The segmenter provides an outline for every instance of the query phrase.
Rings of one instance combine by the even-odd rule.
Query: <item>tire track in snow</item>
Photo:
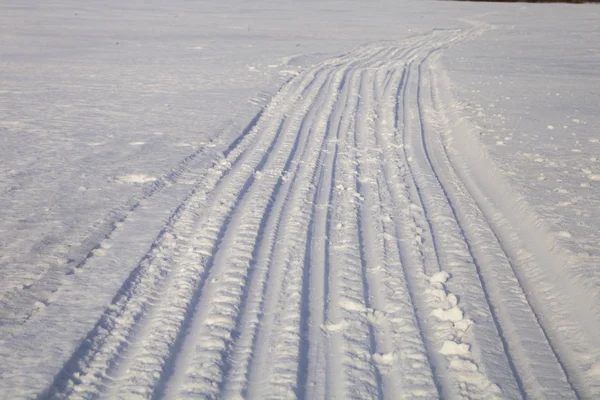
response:
[[[505,362],[497,342],[496,337],[501,339],[510,369],[502,368],[505,377],[495,374],[496,381],[510,381],[509,370],[519,384],[519,389],[529,396],[569,398],[577,395],[569,384],[561,363],[539,324],[539,320],[527,302],[520,283],[509,270],[503,275],[498,271],[511,263],[498,238],[494,236],[495,242],[487,239],[485,229],[491,228],[485,218],[465,220],[464,213],[476,214],[479,210],[475,204],[456,204],[456,196],[464,195],[465,190],[456,176],[450,176],[448,165],[441,166],[433,159],[428,148],[436,128],[430,125],[435,116],[424,117],[421,91],[423,86],[421,71],[425,59],[412,68],[417,78],[412,86],[413,94],[403,96],[417,102],[408,109],[418,112],[418,129],[411,129],[412,134],[421,133],[407,143],[410,153],[407,159],[411,160],[413,176],[421,192],[440,266],[454,278],[446,287],[477,288],[477,292],[460,294],[461,307],[486,319],[488,311],[495,321],[496,329],[490,324],[476,324],[475,343],[467,334],[459,335],[453,334],[454,339],[444,341],[442,350],[450,344],[445,352],[451,367],[475,373],[485,364],[478,363],[475,356],[467,353],[485,352],[485,359],[492,373],[499,362]],[[479,389],[472,381],[458,384],[459,394],[471,396],[482,390],[486,391],[490,388],[497,394],[496,386],[479,378]],[[456,306],[456,297],[453,298],[454,307],[436,310],[435,315],[439,319],[452,321],[452,311]],[[454,326],[466,321],[460,308]],[[441,298],[449,299],[451,294],[440,292]],[[464,230],[470,231],[472,240],[468,240]],[[486,283],[490,284],[493,290],[486,289]],[[463,359],[456,363],[459,354]],[[470,351],[476,343],[480,346]]]
[[[366,183],[376,187],[365,191],[366,202],[364,208],[377,210],[377,217],[365,219],[379,225],[376,234],[378,243],[369,248],[378,250],[378,260],[372,274],[376,279],[374,293],[385,293],[385,296],[379,296],[377,308],[373,315],[376,326],[383,326],[380,339],[381,345],[373,356],[383,376],[385,398],[399,398],[438,397],[438,392],[433,377],[418,320],[413,297],[407,284],[403,261],[398,246],[394,224],[395,210],[392,192],[397,202],[401,197],[396,187],[391,187],[397,179],[401,179],[401,172],[396,167],[394,157],[390,157],[390,144],[388,139],[394,135],[394,95],[397,88],[403,85],[405,76],[401,69],[396,68],[387,78],[379,93],[375,80],[374,97],[375,106],[370,116],[366,120],[371,122],[365,144],[360,147],[372,150],[371,164],[377,160],[377,168]],[[410,369],[413,373],[407,376],[401,372]],[[414,56],[414,50],[406,54],[407,59]],[[369,167],[369,158],[365,164]],[[383,281],[386,285],[381,288]]]
[[[140,296],[142,297],[134,298],[134,301],[129,301],[129,299],[125,299],[125,303],[129,309],[124,312],[122,310],[121,315],[119,315],[115,318],[111,310],[106,314],[113,317],[109,317],[108,319],[113,319],[107,323],[104,321],[99,325],[105,326],[109,325],[109,329],[113,330],[107,336],[119,345],[118,351],[112,351],[112,359],[110,362],[106,362],[106,357],[101,355],[98,358],[99,353],[104,353],[112,346],[104,344],[103,340],[97,340],[102,336],[104,332],[102,334],[98,334],[98,332],[92,333],[93,339],[95,342],[94,344],[85,346],[89,348],[84,350],[91,354],[91,358],[96,357],[96,359],[91,363],[101,364],[99,365],[90,365],[90,370],[94,370],[94,372],[89,374],[89,376],[93,376],[97,378],[99,376],[103,376],[103,379],[98,380],[94,378],[95,384],[98,381],[106,380],[106,371],[111,368],[114,363],[114,359],[118,357],[117,354],[123,351],[123,337],[115,333],[113,329],[113,325],[116,324],[121,323],[121,325],[128,325],[123,323],[123,314],[127,317],[132,317],[128,313],[132,312],[131,309],[136,309],[131,305],[137,305],[140,303],[147,303],[147,298],[144,298],[144,296]],[[78,384],[76,389],[79,391],[85,392],[83,381],[80,379],[81,375],[86,375],[79,372],[83,372],[78,370],[76,380]],[[129,318],[129,322],[139,319],[139,317],[143,312],[138,309],[136,314],[134,311],[134,318]],[[163,271],[159,271],[159,272],[153,275],[154,279],[158,275],[164,275],[168,272]],[[134,385],[140,387],[139,375],[135,378],[137,379]],[[81,354],[77,357],[80,361],[87,356],[82,354]],[[226,160],[220,164],[229,167],[229,162]],[[96,351],[93,348],[95,344],[102,348],[98,351]],[[57,383],[51,390],[56,391],[59,385]],[[149,357],[142,357],[143,362],[148,361]],[[60,380],[65,381],[69,381],[63,375]],[[146,292],[151,291],[143,285],[139,285],[146,289]],[[214,233],[214,229],[212,230],[208,229],[208,232]],[[146,365],[142,368],[148,370],[148,365]],[[121,331],[125,331],[128,329],[123,329],[123,326],[121,326]],[[103,328],[96,330],[108,331]],[[117,322],[114,321],[119,318],[122,320]],[[163,328],[163,333],[173,333],[171,332],[166,332]],[[147,343],[144,343],[145,348],[148,348]],[[129,329],[133,324],[134,323],[129,323]],[[61,385],[64,387],[69,386],[68,382],[66,385]],[[140,276],[144,277],[145,275],[141,272]],[[104,368],[104,372],[99,372],[98,369],[103,370]],[[192,252],[194,253],[198,253],[197,249]],[[91,388],[92,392],[97,388]],[[174,260],[167,260],[172,263]],[[159,262],[154,262],[154,264],[159,264]],[[164,324],[164,326],[169,326],[169,324]],[[302,93],[301,96],[302,97],[305,93]],[[156,358],[152,361],[156,362]],[[99,385],[103,385],[100,382]],[[205,251],[207,253],[210,251]],[[206,256],[208,254],[203,254]],[[194,286],[193,284],[189,286]],[[110,350],[107,352],[110,353]],[[232,153],[234,156],[236,155]],[[91,385],[94,386],[94,384]],[[197,200],[199,199],[194,199]],[[127,332],[130,333],[132,332]],[[148,385],[151,386],[153,385]]]
[[[345,143],[340,137],[342,133],[347,127],[344,122],[348,123],[350,111],[351,92],[354,87],[353,83],[357,70],[371,64],[379,64],[383,62],[374,57],[369,64],[355,62],[349,69],[341,85],[340,97],[331,113],[328,121],[327,128],[329,138],[325,152],[324,160],[320,164],[319,178],[316,188],[313,201],[312,235],[307,247],[307,258],[310,264],[310,282],[309,286],[310,312],[310,332],[308,336],[307,372],[300,386],[305,385],[300,397],[307,398],[316,398],[331,397],[341,390],[332,390],[328,383],[336,380],[335,368],[331,368],[327,361],[327,345],[326,306],[329,302],[329,291],[328,285],[331,265],[330,254],[331,217],[332,211],[336,177],[336,168],[339,148]],[[324,373],[328,378],[321,378]],[[358,101],[355,95],[353,100]]]
[[[224,397],[232,397],[246,392],[248,369],[255,341],[261,308],[265,295],[265,281],[269,278],[268,266],[273,258],[275,240],[286,221],[290,218],[288,214],[282,219],[282,213],[288,211],[291,200],[297,191],[296,183],[299,179],[299,170],[305,157],[306,150],[296,160],[290,158],[278,183],[279,187],[279,195],[271,196],[272,206],[264,216],[266,220],[266,225],[257,244],[253,258],[255,271],[249,284],[248,298],[243,306],[239,326],[240,337],[235,343],[230,356],[228,378],[222,393]],[[299,132],[297,139],[302,138],[304,148],[311,132]],[[300,131],[306,130],[302,127]]]
[[[181,398],[186,395],[205,396],[216,396],[218,392],[212,392],[222,384],[222,371],[212,371],[212,377],[208,373],[218,367],[227,350],[241,302],[242,285],[246,282],[248,268],[260,230],[260,221],[271,197],[260,196],[276,185],[275,181],[280,180],[286,166],[293,158],[297,150],[306,147],[306,139],[314,139],[313,128],[306,120],[320,120],[312,115],[322,109],[326,111],[331,100],[326,97],[337,92],[333,88],[338,78],[328,73],[326,84],[321,87],[315,100],[301,122],[299,131],[292,122],[290,129],[286,129],[289,139],[296,142],[301,139],[300,147],[296,144],[287,162],[283,162],[286,152],[279,152],[266,164],[260,179],[247,194],[248,204],[240,204],[238,214],[233,217],[230,223],[235,226],[235,230],[228,230],[220,246],[227,249],[227,252],[218,252],[214,264],[223,268],[223,272],[219,278],[219,270],[215,269],[211,283],[215,282],[216,289],[211,293],[211,287],[207,287],[202,299],[210,299],[210,303],[198,302],[196,323],[191,329],[194,333],[194,337],[188,339],[182,353],[191,352],[184,372],[185,376],[179,391],[173,393],[172,397]],[[310,155],[316,151],[308,147],[306,152],[299,152],[298,160],[302,160],[304,164],[310,163]],[[308,143],[313,146],[320,144],[318,140]],[[228,284],[232,280],[235,286]],[[250,214],[244,221],[245,214]],[[301,175],[300,180],[307,178]],[[203,317],[203,312],[209,316]]]
[[[339,287],[333,284],[340,282],[339,269],[334,267],[341,258],[340,250],[339,227],[341,223],[336,222],[341,212],[345,212],[340,206],[340,191],[344,176],[348,176],[342,169],[346,162],[348,155],[348,133],[356,112],[358,101],[358,94],[356,88],[358,71],[354,70],[348,77],[346,83],[344,101],[336,111],[336,117],[330,127],[335,134],[336,145],[335,164],[331,164],[331,181],[327,196],[327,218],[325,222],[326,241],[321,258],[323,264],[323,306],[321,318],[323,323],[317,327],[323,332],[323,346],[325,354],[322,367],[325,374],[325,379],[316,380],[313,384],[315,393],[320,392],[325,393],[325,397],[333,397],[344,393],[345,380],[343,375],[342,360],[342,351],[339,336],[340,329],[343,325],[339,316],[340,311],[339,304],[340,292]],[[315,244],[315,248],[319,249],[319,244]],[[316,302],[317,298],[311,300]],[[308,395],[312,391],[307,391]]]
[[[486,304],[479,298],[483,291],[473,282],[461,285],[461,289],[473,292],[473,296],[467,297],[467,293],[453,293],[448,290],[447,280],[465,272],[468,277],[472,277],[473,263],[464,240],[453,216],[443,190],[430,166],[422,142],[425,134],[418,101],[420,79],[418,67],[422,59],[408,64],[401,97],[401,110],[402,150],[410,178],[410,201],[416,226],[414,238],[421,249],[425,270],[408,272],[415,284],[414,292],[426,313],[422,319],[430,349],[429,353],[441,392],[443,397],[476,396],[500,396],[499,388],[482,371],[475,354],[480,349],[474,349],[467,333],[472,327],[473,321],[464,315],[465,307],[474,307],[480,319],[489,320],[489,311]],[[490,341],[487,346],[501,372],[509,369],[509,364],[499,349],[499,342]],[[504,388],[510,392],[515,386],[511,376],[503,377]],[[491,338],[498,338],[498,334],[488,322],[482,324]],[[405,233],[406,240],[410,240],[410,234]]]
[[[47,393],[54,397],[67,396],[75,391],[82,393],[94,393],[106,385],[108,372],[112,369],[137,328],[137,323],[145,312],[148,304],[156,298],[156,294],[173,267],[180,262],[172,253],[178,247],[182,247],[186,263],[197,263],[202,257],[209,258],[213,248],[191,247],[189,243],[185,246],[175,246],[173,231],[188,239],[195,237],[179,227],[194,224],[200,214],[209,215],[206,209],[201,210],[202,206],[218,201],[218,197],[212,192],[225,176],[235,176],[233,167],[243,165],[249,152],[262,143],[269,145],[268,137],[263,133],[265,122],[261,120],[239,145],[229,152],[227,157],[216,161],[214,166],[201,178],[197,188],[181,207],[181,215],[175,214],[173,226],[169,226],[157,240],[148,254],[140,263],[104,315],[80,348],[76,350],[72,361],[67,364]],[[290,110],[295,103],[286,100],[289,96],[292,100],[301,96],[306,87],[312,85],[317,71],[311,71],[287,85],[280,91],[263,113],[265,115],[278,112],[279,102],[284,102],[283,112]],[[213,229],[209,234],[217,233]],[[258,150],[257,155],[262,155]]]
[[[251,300],[246,302],[241,313],[239,326],[240,338],[234,345],[230,355],[228,377],[222,392],[222,397],[233,397],[242,395],[247,390],[246,379],[257,330],[261,304],[265,293],[265,282],[267,275],[267,265],[273,256],[274,248],[274,241],[282,225],[282,212],[287,212],[299,186],[298,181],[304,178],[301,169],[308,155],[315,152],[315,143],[306,144],[312,137],[311,133],[317,126],[317,122],[310,124],[302,124],[297,135],[297,140],[302,139],[304,151],[297,157],[289,160],[285,168],[286,173],[281,177],[278,183],[282,188],[280,194],[270,197],[273,203],[271,209],[264,215],[266,225],[255,249],[255,267],[261,271],[250,283],[249,293]],[[329,85],[335,85],[337,80],[333,75],[329,77]],[[312,107],[311,112],[316,112],[319,107]],[[289,220],[289,215],[285,215],[285,220]],[[325,100],[321,97],[321,104]]]
[[[329,240],[328,255],[326,322],[323,328],[328,338],[326,364],[327,377],[325,382],[327,397],[337,396],[343,397],[379,396],[387,389],[376,366],[389,363],[389,354],[372,354],[376,345],[374,335],[378,331],[373,321],[375,316],[379,316],[383,312],[369,308],[370,302],[368,278],[372,266],[366,261],[363,252],[370,246],[365,246],[361,250],[361,237],[356,235],[364,216],[359,214],[361,195],[358,190],[360,184],[357,170],[359,153],[355,141],[365,133],[360,121],[364,116],[358,114],[358,110],[364,110],[364,93],[359,94],[360,87],[366,88],[372,84],[362,80],[353,84],[352,94],[353,112],[347,114],[345,124],[340,128],[351,132],[339,141],[338,146],[340,154],[336,165],[334,183],[329,207],[334,208],[329,225],[331,230],[327,236]],[[388,63],[379,63],[372,67],[378,69],[386,66],[393,71],[397,60],[392,56]],[[359,286],[363,286],[363,293],[350,296]],[[409,50],[405,50],[396,57],[400,58],[405,57],[412,46],[408,46]],[[404,395],[409,397],[417,393],[407,391],[405,386]],[[347,220],[350,215],[354,215],[354,220]],[[380,292],[378,286],[373,292]]]
[[[326,285],[328,278],[328,265],[330,221],[331,203],[333,193],[334,169],[337,159],[340,121],[348,104],[349,81],[352,77],[353,71],[349,68],[340,85],[340,95],[327,123],[328,139],[318,171],[318,179],[313,200],[312,237],[307,247],[306,256],[310,264],[309,283],[310,318],[309,335],[309,348],[306,354],[306,370],[299,387],[303,389],[303,396],[297,397],[312,398],[325,398],[327,393],[322,375],[326,374],[325,341],[322,328],[325,320],[325,306],[328,296]]]
[[[294,115],[301,115],[311,105],[325,81],[324,71],[316,71],[314,80],[310,79],[308,85],[301,90],[298,96],[301,104],[287,104],[280,117],[267,120],[268,128],[260,133],[263,137],[275,137],[268,147],[252,153],[250,159],[239,164],[240,173],[230,172],[221,188],[214,195],[223,206],[213,208],[205,223],[199,226],[199,235],[195,239],[196,253],[203,255],[199,263],[180,270],[181,275],[174,277],[171,291],[166,292],[158,310],[150,317],[148,330],[149,338],[144,340],[144,345],[139,353],[133,355],[131,364],[124,366],[126,371],[121,385],[116,386],[115,393],[124,397],[137,394],[142,387],[153,394],[156,389],[162,390],[165,378],[162,374],[165,368],[178,368],[173,363],[174,357],[179,353],[185,334],[185,328],[193,328],[191,320],[194,316],[194,310],[201,297],[208,273],[213,269],[218,254],[217,250],[227,238],[227,228],[236,209],[245,197],[255,180],[255,175],[269,162],[269,155],[290,152],[296,139],[284,134],[288,119],[295,121]],[[218,337],[212,342],[208,339],[206,345],[218,352],[224,344]],[[218,364],[210,364],[205,368],[207,373],[217,373]],[[170,331],[178,335],[169,341],[163,340]],[[237,261],[242,264],[249,260],[243,253]],[[205,377],[198,375],[197,383],[202,384]],[[172,380],[177,383],[180,377],[175,375]],[[172,348],[174,342],[179,344],[177,348]],[[290,112],[292,113],[290,119],[285,114]],[[222,307],[229,308],[226,302]],[[209,311],[202,308],[201,312]],[[173,311],[179,309],[179,314]],[[194,389],[189,390],[193,395]]]
[[[313,306],[306,304],[293,306],[289,311],[277,312],[272,311],[276,304],[290,304],[290,298],[298,298],[302,301],[302,296],[307,297],[309,286],[308,282],[311,276],[315,276],[321,267],[310,265],[311,241],[314,236],[311,228],[316,221],[314,215],[316,209],[314,205],[304,211],[314,216],[310,218],[306,216],[299,219],[306,221],[301,225],[299,220],[297,227],[309,230],[305,233],[299,233],[300,237],[306,236],[306,241],[300,245],[305,247],[302,275],[300,277],[300,267],[295,268],[296,275],[294,279],[295,285],[275,289],[274,293],[278,293],[279,299],[273,294],[268,294],[265,312],[268,320],[263,324],[264,328],[259,337],[257,359],[255,363],[259,367],[254,367],[252,371],[258,371],[263,375],[265,369],[273,371],[264,375],[273,375],[271,381],[276,387],[281,382],[281,377],[285,375],[284,371],[290,371],[296,368],[295,363],[299,363],[297,376],[299,379],[295,388],[297,394],[303,397],[307,388],[302,387],[308,378],[306,369],[310,361],[300,355],[300,359],[296,360],[291,356],[292,362],[289,368],[274,367],[270,364],[278,364],[271,359],[269,365],[265,366],[263,360],[274,355],[268,355],[267,351],[278,346],[282,349],[298,346],[300,352],[305,351],[301,347],[307,336],[314,338],[314,331],[320,326],[311,320],[313,334],[307,332],[296,334],[288,334],[295,329],[297,321],[290,326],[285,326],[281,320],[296,317],[304,326],[309,313],[312,319],[316,312],[306,309]],[[305,203],[313,203],[319,187],[322,184],[318,181],[316,185],[311,183],[312,194],[306,195],[301,201]],[[292,379],[287,379],[287,387],[284,379],[280,395],[284,396],[291,391],[294,383]],[[251,387],[249,391],[251,397],[261,398],[260,390]],[[323,123],[324,134],[331,134],[331,122]],[[324,162],[320,161],[313,177],[322,176],[320,170]],[[312,351],[312,348],[318,346],[319,339],[315,339],[313,344],[307,350]],[[292,227],[293,236],[297,237],[297,233]],[[310,304],[315,303],[314,298],[310,298]],[[377,55],[366,59],[376,59]],[[285,290],[291,290],[287,296]],[[288,332],[283,335],[276,332]],[[292,376],[291,372],[288,372],[288,378]],[[291,209],[299,207],[291,205]],[[256,382],[255,378],[249,381]],[[282,252],[287,251],[282,247]],[[288,299],[285,303],[282,299]],[[300,315],[296,314],[299,309]],[[297,256],[301,255],[299,250]],[[293,216],[288,217],[293,220]],[[281,283],[275,287],[280,287]],[[273,357],[277,360],[277,356]]]
[[[575,395],[564,368],[512,269],[503,242],[451,164],[435,122],[440,112],[435,105],[434,78],[422,72],[434,52],[478,33],[474,30],[442,30],[401,42],[372,45],[316,65],[288,82],[255,120],[251,128],[204,173],[97,324],[42,397],[63,398],[289,398],[507,398]]]
[[[398,398],[403,391],[399,386],[400,380],[387,371],[393,366],[395,355],[390,340],[390,333],[389,324],[385,315],[385,297],[382,286],[381,270],[389,268],[384,265],[383,221],[381,196],[379,184],[375,170],[379,166],[381,150],[376,144],[375,129],[376,110],[374,104],[378,86],[375,77],[375,71],[368,71],[366,81],[360,92],[361,106],[357,114],[359,124],[356,137],[356,144],[359,149],[358,162],[358,190],[363,200],[360,210],[360,239],[364,261],[364,275],[365,285],[369,289],[365,291],[367,310],[367,316],[373,327],[373,341],[371,351],[371,357],[377,367],[379,378],[383,387],[379,397]]]
[[[262,240],[257,252],[256,269],[261,271],[257,276],[263,277],[254,279],[251,285],[258,289],[251,289],[251,302],[244,307],[244,314],[241,318],[241,339],[235,343],[235,347],[231,355],[231,371],[223,391],[223,397],[229,397],[239,395],[248,391],[247,378],[251,371],[249,372],[251,357],[253,349],[257,342],[258,323],[262,305],[269,302],[258,295],[273,298],[265,295],[266,291],[265,277],[269,276],[266,264],[274,259],[274,241],[280,230],[284,230],[286,225],[282,220],[286,221],[290,219],[289,203],[294,203],[286,197],[293,199],[297,192],[295,183],[298,179],[298,173],[286,174],[283,186],[287,187],[286,194],[290,192],[290,186],[294,188],[293,193],[275,197],[273,207],[269,215],[265,232],[266,240]],[[273,280],[277,283],[283,278],[280,274],[274,273]],[[297,169],[304,163],[298,159],[295,163]],[[281,216],[283,207],[286,214],[282,219]],[[249,323],[251,326],[245,329]]]
[[[382,123],[378,121],[375,133],[385,160],[382,164],[383,174],[387,189],[380,191],[380,196],[390,192],[394,204],[388,207],[394,211],[395,236],[400,250],[399,258],[404,271],[405,284],[409,289],[408,300],[416,302],[416,307],[412,305],[412,314],[419,318],[414,321],[414,326],[422,327],[426,343],[420,342],[421,352],[414,352],[426,368],[431,362],[437,384],[444,395],[452,397],[460,393],[456,386],[471,384],[474,379],[463,371],[451,375],[446,372],[449,366],[471,368],[477,364],[450,353],[461,352],[460,356],[464,355],[465,345],[451,341],[445,342],[441,339],[445,333],[447,338],[454,339],[453,335],[448,335],[447,321],[440,321],[432,315],[448,302],[456,301],[456,297],[444,289],[445,275],[439,273],[438,250],[430,245],[434,243],[431,231],[431,223],[422,211],[423,194],[417,178],[414,177],[411,168],[412,157],[406,150],[405,136],[391,135],[395,140],[391,143],[387,142],[387,135],[381,135],[382,126],[393,126],[395,131],[401,130],[404,134],[414,128],[405,120],[410,68],[405,68],[404,73],[395,75],[400,100],[406,106],[396,110],[397,117],[390,117],[394,111],[388,109],[380,111],[385,118]],[[425,58],[431,51],[443,46],[457,37],[451,32],[437,34],[437,40],[407,56],[404,62],[410,65],[415,58]],[[498,389],[492,384],[487,382],[482,392],[491,395]],[[453,304],[450,309],[459,314],[461,322],[456,326],[469,323],[463,320],[461,311]],[[393,353],[379,360],[389,362],[395,357]],[[390,98],[383,104],[394,103]],[[450,333],[457,333],[455,328],[451,328]],[[426,282],[431,276],[431,284]],[[399,185],[397,178],[402,178]],[[416,205],[413,199],[417,199]],[[484,374],[478,373],[484,378]]]
[[[479,211],[477,205],[464,196],[465,190],[450,165],[439,143],[434,140],[434,131],[441,129],[433,124],[435,117],[426,118],[426,102],[431,102],[430,80],[423,79],[424,60],[417,67],[419,81],[417,92],[418,107],[422,129],[421,145],[430,168],[450,207],[451,214],[462,236],[476,273],[470,268],[464,272],[452,267],[453,280],[464,279],[462,285],[480,285],[504,346],[504,350],[520,388],[527,396],[567,398],[577,397],[565,374],[564,368],[528,300],[519,281],[515,276],[508,256],[501,242],[493,231],[485,231],[492,227],[484,217],[465,219],[465,210],[475,214]],[[487,341],[479,347],[483,349],[490,349]],[[479,282],[473,281],[478,276]]]
[[[335,191],[333,195],[330,246],[328,290],[329,294],[324,328],[328,334],[329,347],[327,362],[328,371],[334,374],[328,381],[328,394],[342,398],[377,397],[379,393],[378,374],[371,360],[372,328],[367,318],[367,308],[363,270],[363,260],[361,252],[359,234],[359,209],[361,200],[357,185],[357,149],[355,145],[356,127],[360,105],[360,88],[363,84],[364,70],[355,72],[350,83],[351,102],[353,106],[345,121],[346,127],[342,129],[342,135],[336,167]]]
[[[424,86],[424,113],[435,114],[437,118],[425,118],[431,125],[430,129],[439,133],[428,136],[426,142],[431,151],[431,161],[440,180],[445,182],[448,198],[453,205],[458,221],[462,225],[473,255],[478,262],[478,274],[491,304],[497,315],[498,323],[504,333],[506,347],[517,374],[522,381],[521,388],[529,397],[594,398],[598,391],[593,382],[588,380],[571,357],[572,349],[582,345],[573,342],[568,334],[566,338],[564,332],[573,331],[573,327],[564,320],[557,336],[556,325],[550,323],[547,312],[540,304],[535,291],[523,276],[523,270],[539,267],[532,265],[538,262],[533,255],[527,253],[519,243],[520,238],[513,233],[510,226],[499,211],[491,211],[494,206],[487,197],[456,165],[456,161],[451,158],[440,133],[450,129],[450,122],[440,101],[437,85],[438,81],[429,62],[420,67],[427,70],[428,84]]]

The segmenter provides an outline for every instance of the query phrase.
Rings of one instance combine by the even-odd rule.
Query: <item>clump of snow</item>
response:
[[[466,371],[471,372],[479,371],[478,370],[478,366],[474,363],[468,360],[467,360],[460,358],[455,358],[450,361],[449,367],[454,370],[466,372]]]
[[[396,357],[394,353],[376,353],[371,356],[373,360],[376,364],[381,365],[388,366],[393,364],[395,357]]]
[[[144,174],[128,174],[130,175],[126,175],[120,176],[116,178],[117,182],[122,183],[135,183],[133,184],[144,183],[153,182],[157,180],[157,178],[155,177]]]
[[[343,298],[345,299],[340,300],[340,306],[344,309],[348,310],[349,311],[357,311],[362,312],[366,310],[366,307],[362,304],[347,298]]]
[[[465,356],[469,355],[470,351],[470,345],[463,343],[459,343],[450,340],[446,340],[443,344],[441,349],[439,350],[441,354],[446,355],[450,355]]]
[[[430,278],[430,283],[446,283],[450,277],[449,273],[445,271],[439,271],[441,272],[434,273]]]
[[[336,323],[331,323],[322,325],[321,328],[324,332],[328,333],[332,333],[341,331],[347,328],[348,324],[347,322],[343,321],[344,322]]]
[[[462,320],[455,322],[454,325],[455,328],[463,333],[464,333],[473,325],[473,321],[469,319],[462,319]]]
[[[457,307],[453,307],[446,310],[440,308],[436,309],[431,314],[443,321],[447,321],[456,322],[463,320],[463,312]]]

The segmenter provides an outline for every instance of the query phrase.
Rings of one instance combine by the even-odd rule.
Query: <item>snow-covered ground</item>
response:
[[[285,398],[599,398],[600,394],[600,133],[600,8],[596,5],[543,5],[408,1],[169,1],[91,2],[30,0],[0,4],[0,393],[2,398]]]

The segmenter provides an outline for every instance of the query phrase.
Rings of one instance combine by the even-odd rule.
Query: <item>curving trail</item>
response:
[[[495,205],[497,200],[465,175],[466,170],[445,143],[451,125],[433,64],[437,51],[481,32],[474,30],[440,30],[402,42],[371,45],[311,67],[284,85],[243,136],[198,177],[193,190],[167,224],[104,313],[52,381],[37,394],[42,398],[179,398],[389,398],[591,398],[600,393],[599,384],[569,354],[573,345],[522,271],[538,261],[521,245],[523,239]]]

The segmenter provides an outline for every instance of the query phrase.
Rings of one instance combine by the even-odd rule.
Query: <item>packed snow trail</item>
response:
[[[463,174],[447,149],[441,132],[448,128],[431,68],[432,56],[445,47],[478,34],[479,30],[439,30],[401,42],[371,45],[314,66],[289,81],[274,97],[243,137],[199,177],[194,190],[174,214],[97,323],[47,388],[28,385],[29,397],[56,398],[385,398],[589,398],[600,393],[597,382],[569,357],[570,346],[559,326],[525,288],[520,270],[524,264],[515,255],[523,252],[489,202]],[[5,394],[23,393],[23,375],[16,372]]]

